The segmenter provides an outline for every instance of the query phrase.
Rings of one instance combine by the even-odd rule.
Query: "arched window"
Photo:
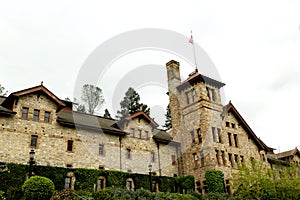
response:
[[[66,190],[67,188],[74,189],[75,181],[75,176],[73,172],[68,172],[66,177],[65,178],[65,186]]]
[[[106,178],[104,176],[100,176],[98,179],[97,184],[97,190],[101,190],[105,188],[106,186]]]
[[[126,181],[126,188],[130,191],[134,191],[134,182],[132,178],[128,178]]]

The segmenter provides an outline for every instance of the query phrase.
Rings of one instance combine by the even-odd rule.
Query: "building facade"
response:
[[[159,129],[157,123],[145,113],[141,111],[119,120],[76,112],[72,110],[72,103],[60,99],[45,87],[41,85],[12,93],[7,97],[0,97],[0,163],[9,163],[28,164],[29,153],[33,148],[37,165],[77,168],[84,168],[118,170],[127,172],[149,174],[148,164],[152,165],[154,174],[160,176],[177,176],[194,175],[196,189],[201,193],[206,193],[207,186],[205,180],[205,171],[212,169],[217,169],[222,171],[224,175],[224,182],[227,192],[231,194],[230,179],[233,173],[237,173],[240,165],[254,159],[262,162],[271,168],[274,161],[279,160],[285,164],[294,163],[299,166],[300,160],[298,148],[279,154],[274,154],[273,149],[269,147],[259,139],[231,102],[226,105],[222,105],[220,90],[225,84],[221,82],[202,75],[196,70],[185,80],[181,81],[180,72],[180,65],[177,61],[171,60],[166,64],[168,80],[168,90],[170,111],[172,120],[172,129],[165,131]],[[105,183],[105,179],[99,179],[99,185],[101,189]],[[74,182],[71,173],[68,183]]]

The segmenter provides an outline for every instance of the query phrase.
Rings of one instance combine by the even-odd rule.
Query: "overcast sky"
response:
[[[299,147],[300,135],[299,127],[300,99],[299,91],[300,81],[300,1],[293,0],[271,1],[213,1],[171,1],[167,0],[159,1],[154,0],[150,1],[93,1],[2,1],[0,8],[0,84],[10,92],[16,91],[38,85],[43,81],[45,86],[62,99],[66,97],[73,97],[74,87],[78,74],[87,57],[101,44],[112,37],[124,32],[142,28],[157,28],[171,30],[190,37],[190,31],[193,30],[194,39],[203,49],[214,63],[219,73],[222,82],[226,83],[224,103],[232,102],[253,130],[267,145],[282,151]],[[161,99],[151,98],[146,94],[152,91],[148,88],[140,86],[138,90],[144,103],[149,104],[154,112],[162,113],[167,103],[166,88],[158,85],[161,90]],[[136,67],[140,57],[138,53],[120,59],[114,63],[114,67],[120,71],[133,70],[128,64],[128,60],[133,62]],[[152,64],[164,65],[171,59],[182,61],[178,57],[155,52],[148,55]],[[180,69],[189,64],[183,62]],[[156,101],[161,101],[163,105],[156,105]],[[181,72],[186,79],[187,72]],[[150,64],[148,60],[141,64]],[[109,108],[110,104],[103,105]]]

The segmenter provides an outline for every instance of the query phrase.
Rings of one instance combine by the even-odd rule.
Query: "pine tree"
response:
[[[168,105],[166,109],[166,115],[165,113],[166,118],[165,123],[163,127],[167,130],[171,128],[172,128],[172,122],[170,110],[170,106]]]
[[[109,109],[105,109],[105,113],[104,113],[103,117],[108,118],[112,118],[108,110]]]
[[[129,87],[122,101],[120,102],[121,110],[116,113],[119,114],[115,117],[120,118],[125,117],[139,111],[143,111],[147,114],[150,115],[150,109],[146,104],[140,103],[140,97],[139,95],[133,88]]]

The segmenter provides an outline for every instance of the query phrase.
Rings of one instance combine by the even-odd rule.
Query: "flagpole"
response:
[[[191,30],[191,35],[190,44],[191,42],[193,47],[193,51],[195,66],[195,70],[198,71],[197,63],[195,49],[193,38],[192,31]]]

